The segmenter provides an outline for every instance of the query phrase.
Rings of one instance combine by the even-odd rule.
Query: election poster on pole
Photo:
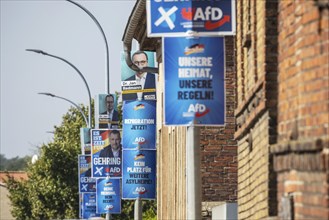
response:
[[[168,37],[163,39],[165,91],[164,95],[165,115],[165,125],[182,125],[187,126],[191,125],[200,126],[208,125],[217,126],[222,126],[225,122],[225,73],[225,58],[224,37],[194,37],[190,38],[182,37]]]
[[[123,192],[122,199],[136,199],[138,198],[143,199],[155,199],[156,195],[156,150],[124,150],[123,163],[122,191]]]
[[[236,19],[235,12],[235,0],[221,0],[207,1],[201,0],[185,1],[147,0],[147,31],[149,37],[185,36],[187,32],[193,32],[200,35],[205,36],[235,35],[236,30],[235,23]]]
[[[117,214],[121,213],[121,202],[120,183],[120,179],[110,178],[97,178],[97,206],[96,204],[97,213],[106,213]]]
[[[126,101],[124,105],[123,112],[123,149],[156,149],[156,101]]]
[[[122,175],[121,169],[122,153],[121,134],[121,130],[114,129],[108,130],[110,129],[91,129],[92,159],[92,177],[105,177],[109,176],[112,177],[121,177]]]
[[[117,107],[117,99],[115,94],[98,94],[98,95],[95,101],[95,119],[96,117],[95,126],[96,128],[117,129],[119,126],[119,113]]]
[[[96,212],[96,192],[92,193],[82,193],[82,206],[81,210],[82,214],[82,219],[88,219],[94,217],[100,217],[101,215],[97,213]]]
[[[79,191],[80,193],[87,192],[96,192],[96,179],[92,177],[91,176],[91,155],[79,155],[78,165],[79,165],[78,169],[79,173]]]

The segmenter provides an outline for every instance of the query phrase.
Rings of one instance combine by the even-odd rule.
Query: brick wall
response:
[[[237,143],[234,138],[235,125],[234,108],[236,103],[235,88],[234,38],[230,37],[225,37],[226,57],[226,70],[225,75],[226,97],[226,123],[224,127],[206,127],[201,130],[200,140],[202,159],[201,169],[202,173],[202,183],[203,201],[237,201]]]
[[[278,207],[280,219],[292,218],[299,219],[329,219],[329,213],[329,97],[329,15],[328,11],[329,5],[326,1],[318,0],[310,1],[306,0],[292,1],[280,0],[279,5],[279,14],[278,18],[279,40],[278,54],[279,62],[279,71],[278,80],[279,84],[278,109],[278,143],[272,146],[271,151],[274,156],[274,167],[278,177]]]
[[[237,62],[237,105],[235,109],[235,115],[237,122],[235,137],[238,142],[238,215],[239,219],[262,219],[277,215],[276,179],[276,175],[273,170],[273,158],[270,153],[270,145],[276,142],[277,131],[276,127],[277,109],[277,41],[277,1],[256,1],[247,0],[243,1],[237,1],[237,33],[236,42],[237,54],[236,58]]]

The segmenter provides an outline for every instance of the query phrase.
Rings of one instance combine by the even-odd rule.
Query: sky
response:
[[[75,5],[64,0],[0,0],[1,8],[0,28],[1,86],[1,137],[0,153],[7,158],[30,156],[38,153],[37,147],[52,141],[54,126],[60,126],[63,117],[72,105],[67,101],[37,94],[41,92],[48,92],[70,100],[77,104],[89,105],[89,101],[87,89],[82,79],[74,69],[64,62],[54,58],[26,51],[26,49],[39,49],[56,56],[64,58],[78,68],[85,78],[89,86],[92,98],[99,94],[106,94],[106,60],[105,43],[99,29],[92,19],[81,9]],[[136,0],[82,0],[77,2],[90,11],[96,18],[104,30],[109,45],[110,85],[110,92],[120,91],[120,54],[123,49],[122,37],[131,12]]]

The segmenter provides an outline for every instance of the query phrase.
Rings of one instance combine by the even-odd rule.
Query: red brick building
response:
[[[237,123],[235,137],[238,142],[238,213],[239,219],[260,219],[272,217],[282,219],[329,219],[329,213],[329,79],[329,16],[328,12],[329,2],[320,0],[275,0],[253,1],[237,1],[237,90],[238,104],[235,112]]]

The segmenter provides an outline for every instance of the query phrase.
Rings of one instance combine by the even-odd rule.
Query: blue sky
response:
[[[93,99],[97,94],[106,93],[106,62],[105,43],[97,26],[85,12],[76,6],[64,0],[38,0],[34,1],[0,0],[1,8],[0,53],[1,61],[0,65],[1,75],[1,138],[0,153],[9,158],[17,156],[21,157],[37,153],[37,147],[52,140],[53,135],[46,132],[53,131],[54,126],[60,124],[62,117],[70,107],[70,103],[59,99],[38,95],[37,92],[49,92],[68,99],[78,104],[82,103],[88,105],[89,100],[87,90],[83,81],[74,69],[62,61],[49,57],[25,51],[30,48],[43,50],[49,53],[66,59],[78,68],[84,76],[89,85]],[[129,17],[136,0],[90,0],[88,1],[76,1],[91,12],[97,19],[103,28],[109,44],[110,56],[110,92],[120,91],[120,54],[122,50],[122,37]]]

